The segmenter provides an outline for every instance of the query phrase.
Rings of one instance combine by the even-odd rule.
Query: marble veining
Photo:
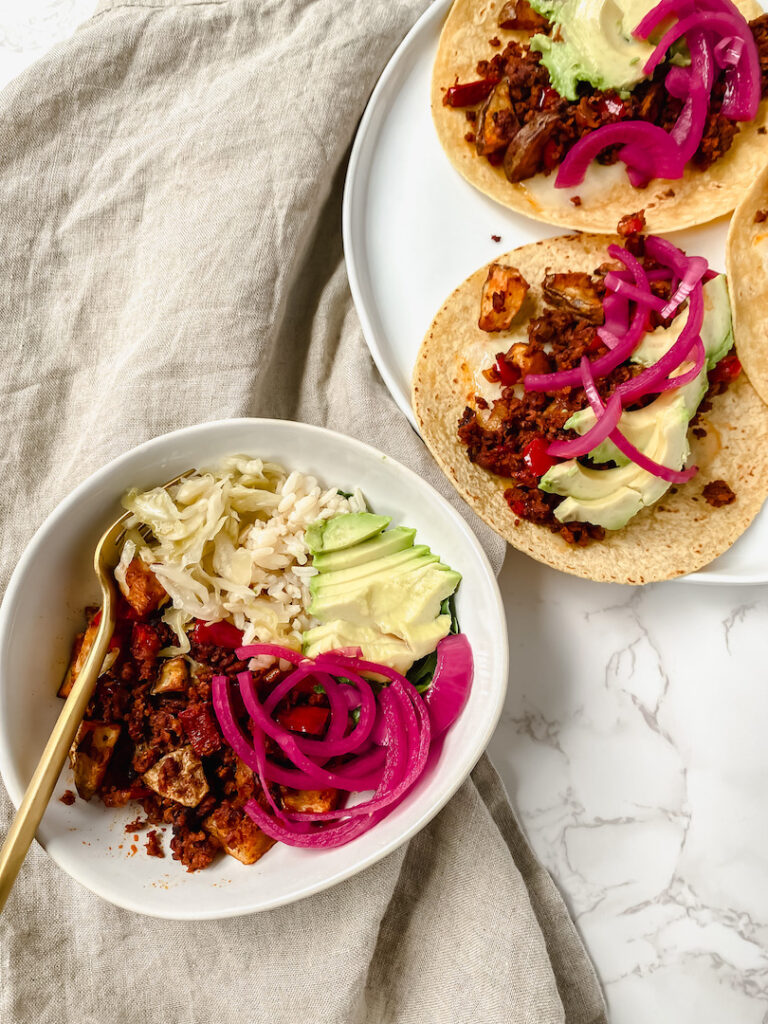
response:
[[[765,588],[711,587],[675,582],[638,589],[594,584],[558,574],[511,551],[501,577],[511,639],[512,671],[503,721],[490,746],[538,855],[557,879],[596,964],[615,1024],[764,1024],[768,1019],[768,856],[764,781],[768,773],[768,746],[764,740],[768,698],[763,660],[768,593]]]
[[[536,851],[559,883],[604,982],[612,1024],[768,1024],[768,751],[768,673],[765,669],[767,588],[707,587],[675,582],[638,589],[592,584],[556,573],[512,551],[500,578],[509,623],[512,667],[508,700],[490,748]],[[94,0],[28,0],[23,4],[0,0],[0,85],[4,85],[89,16]]]

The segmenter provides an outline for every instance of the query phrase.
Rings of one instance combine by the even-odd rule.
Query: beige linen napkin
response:
[[[0,95],[0,329],[3,339],[0,397],[3,539],[0,584],[4,585],[29,536],[58,501],[94,469],[145,438],[188,424],[233,416],[275,416],[323,423],[376,444],[410,465],[447,494],[447,486],[373,370],[349,296],[340,243],[340,192],[346,153],[370,89],[398,41],[426,3],[422,0],[262,0],[175,4],[157,0],[143,4],[111,3]],[[447,808],[406,847],[336,888],[288,908],[234,920],[193,924],[145,919],[110,906],[72,882],[35,846],[0,922],[0,1020],[5,1024],[54,1024],[259,1022],[473,1024],[599,1024],[606,1020],[598,984],[558,893],[526,844],[493,769],[485,759]],[[472,520],[498,568],[503,554],[500,542]],[[10,819],[11,806],[0,786],[0,832]]]

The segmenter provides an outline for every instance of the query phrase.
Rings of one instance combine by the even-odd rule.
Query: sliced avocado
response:
[[[322,552],[335,551],[351,547],[366,541],[385,530],[392,518],[365,512],[342,514],[325,520],[317,520],[307,528],[305,536],[306,543],[313,556]]]
[[[560,521],[585,521],[612,530],[620,528],[642,507],[653,504],[669,489],[669,483],[642,469],[634,461],[615,469],[597,470],[589,469],[574,459],[556,464],[542,478],[539,485],[542,490],[564,496],[567,500],[555,508],[555,517]],[[655,461],[676,469],[682,468],[689,454],[688,433],[689,413],[683,392],[666,392],[644,409],[623,416],[639,418],[634,423],[635,436],[648,435],[646,443],[642,447],[643,453]],[[635,492],[639,500],[638,504],[627,491]]]
[[[721,274],[706,283],[703,288],[704,302],[704,318],[701,335],[707,357],[707,368],[712,369],[727,353],[733,346],[734,340],[731,309],[726,276]]]
[[[570,497],[566,498],[556,509],[555,514],[560,522],[588,522],[602,526],[608,530],[615,530],[624,527],[630,519],[644,507],[643,499],[637,490],[627,487],[620,487],[606,498],[591,500],[580,500]]]
[[[407,572],[360,581],[353,586],[336,588],[315,597],[309,610],[322,624],[341,620],[350,627],[374,627],[382,634],[396,636],[407,642],[411,650],[411,661],[417,660],[434,649],[439,640],[451,630],[451,615],[441,613],[441,603],[455,591],[461,576],[446,567],[432,563]]]
[[[434,555],[426,545],[415,545],[398,552],[349,568],[326,573],[321,573],[312,577],[310,581],[310,592],[315,593],[335,586],[352,584],[357,580],[382,573],[390,573],[396,571],[402,566],[412,562],[416,562],[429,557],[435,561],[439,561],[439,556]]]
[[[383,634],[377,627],[354,624],[341,620],[333,620],[306,631],[303,638],[303,652],[311,658],[328,651],[348,647],[358,647],[364,652],[366,659],[387,665],[402,673],[409,669],[414,659],[414,654],[407,642],[399,637]]]
[[[461,576],[446,565],[425,545],[414,544],[416,530],[400,527],[384,532],[389,519],[365,513],[343,516],[313,524],[307,532],[307,542],[314,555],[313,565],[318,571],[308,584],[312,598],[308,611],[320,623],[304,633],[304,651],[311,656],[339,647],[360,647],[367,659],[390,665],[404,674],[417,661],[434,652],[438,642],[452,630],[453,616],[442,607],[458,586]]]
[[[706,389],[706,376],[703,370],[699,377],[681,390],[664,392],[650,404],[638,410],[622,412],[618,427],[631,444],[651,457],[648,450],[653,443],[660,419],[672,418],[672,410],[686,413],[686,421],[697,408]],[[595,463],[613,462],[622,467],[630,464],[630,460],[620,452],[611,440],[607,439],[588,454]],[[595,416],[590,407],[572,414],[564,426],[581,434],[595,426]]]
[[[704,284],[703,289],[704,317],[700,336],[705,348],[708,369],[712,368],[729,350],[733,344],[732,317],[726,277],[722,273]],[[632,361],[644,366],[651,366],[659,360],[679,337],[688,319],[688,308],[666,328],[658,327],[653,331],[645,335],[633,353]]]
[[[313,560],[313,565],[321,575],[362,565],[368,562],[396,553],[413,546],[416,530],[404,527],[396,527],[357,545],[337,551],[317,554]]]
[[[616,89],[623,96],[627,96],[632,87],[645,78],[643,68],[653,51],[653,44],[633,36],[633,30],[655,4],[655,0],[530,0],[532,8],[552,22],[553,29],[549,35],[537,34],[531,39],[530,49],[542,53],[541,63],[547,68],[553,88],[563,97],[572,101],[578,100],[578,84],[585,81],[600,90]]]

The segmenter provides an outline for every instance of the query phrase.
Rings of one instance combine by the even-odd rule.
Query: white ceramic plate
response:
[[[345,190],[343,220],[344,246],[351,289],[366,339],[377,366],[397,404],[416,426],[410,404],[410,381],[418,347],[434,315],[450,292],[481,265],[517,246],[562,233],[560,229],[536,222],[509,210],[477,191],[454,170],[438,141],[430,113],[430,77],[440,32],[453,0],[436,0],[419,20],[394,55],[380,79],[364,114],[352,153]],[[687,580],[705,583],[760,583],[768,580],[768,511],[765,507],[747,533],[726,553]],[[723,271],[727,217],[707,225],[675,234],[669,237],[689,251],[704,254],[715,268]],[[501,236],[501,242],[493,242],[491,235]]]
[[[508,658],[505,618],[496,581],[482,548],[461,515],[417,475],[381,453],[353,439],[323,429],[285,421],[245,419],[199,425],[160,437],[123,455],[81,484],[42,525],[20,560],[0,611],[0,771],[11,798],[17,806],[61,706],[55,694],[67,662],[73,636],[81,626],[84,605],[99,598],[91,566],[94,546],[102,531],[120,513],[119,498],[129,486],[154,486],[193,466],[209,463],[229,453],[244,452],[275,460],[347,490],[360,485],[372,509],[417,529],[419,541],[429,545],[464,576],[456,601],[460,624],[472,644],[476,674],[468,704],[446,738],[438,763],[401,805],[368,833],[339,849],[307,852],[278,845],[256,864],[246,867],[226,855],[202,872],[189,875],[177,861],[147,857],[140,840],[135,856],[123,826],[135,816],[136,806],[110,811],[97,801],[66,806],[55,798],[73,783],[66,767],[37,835],[54,861],[83,885],[117,905],[149,915],[180,919],[220,918],[269,909],[318,892],[374,863],[412,836],[432,818],[465,779],[489,741],[501,711],[507,683]]]

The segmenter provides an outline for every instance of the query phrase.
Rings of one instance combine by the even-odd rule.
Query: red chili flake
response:
[[[768,219],[768,209],[761,209],[756,212],[754,219],[754,223],[761,223]]]
[[[575,195],[570,197],[570,202],[576,207],[582,206],[582,201],[580,196]]]
[[[501,241],[501,236],[499,235],[494,234],[490,236],[492,240],[493,241],[497,243]]]

